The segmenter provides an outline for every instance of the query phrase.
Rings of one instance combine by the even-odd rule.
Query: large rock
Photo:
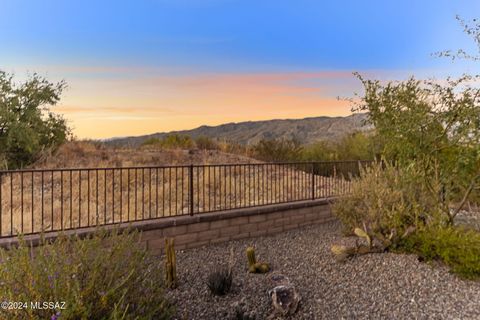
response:
[[[280,274],[272,274],[270,277],[271,282],[276,286],[271,290],[269,290],[269,294],[271,298],[272,302],[273,311],[269,318],[272,319],[278,316],[283,316],[290,315],[294,314],[297,310],[301,298],[296,289],[295,286],[292,285],[287,277]]]

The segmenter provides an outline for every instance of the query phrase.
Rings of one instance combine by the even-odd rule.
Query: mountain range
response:
[[[170,134],[176,134],[187,135],[194,139],[203,136],[222,141],[227,141],[242,144],[254,144],[263,139],[290,139],[294,138],[305,144],[309,144],[321,140],[336,140],[352,132],[370,130],[373,126],[366,124],[367,114],[355,114],[344,117],[330,117],[324,116],[299,119],[280,119],[260,121],[251,121],[235,123],[228,123],[216,126],[208,126],[204,125],[194,129],[188,130],[165,132],[160,132],[147,135],[117,138],[113,138],[106,141],[107,144],[118,146],[138,146],[146,140],[150,138],[162,138]]]

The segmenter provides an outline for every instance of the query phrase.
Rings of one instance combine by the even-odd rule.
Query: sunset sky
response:
[[[15,73],[18,79],[23,79],[28,73],[37,72],[53,81],[66,80],[69,86],[60,104],[52,109],[64,114],[78,138],[105,138],[193,128],[203,124],[214,125],[229,122],[296,117],[350,115],[350,105],[336,96],[349,97],[362,90],[352,72],[357,71],[369,77],[385,80],[404,79],[410,75],[421,77],[444,77],[478,69],[478,63],[456,62],[431,56],[436,51],[461,48],[475,51],[474,42],[465,35],[454,16],[459,15],[466,19],[480,18],[480,1],[446,0],[343,1],[193,0],[102,1],[0,0],[0,70]]]

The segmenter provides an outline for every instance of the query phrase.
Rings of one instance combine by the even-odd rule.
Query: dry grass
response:
[[[30,172],[7,174],[1,178],[1,236],[55,230],[180,215],[190,213],[189,190],[189,167],[167,168],[158,168],[165,165],[210,164],[208,167],[193,167],[194,213],[308,199],[312,198],[312,177],[306,165],[302,166],[263,164],[251,159],[215,151],[106,149],[102,147],[86,143],[72,143],[64,146],[54,156],[43,159],[34,166],[35,168],[96,167],[114,167],[118,169],[97,169],[65,171]],[[342,179],[317,175],[315,190],[317,198],[326,197],[348,187],[348,182]],[[244,165],[216,166],[216,163],[248,163]],[[147,168],[123,169],[117,168],[131,166],[152,166]]]
[[[127,167],[150,166],[161,166],[184,165],[194,164],[198,165],[213,164],[236,163],[259,163],[260,161],[247,157],[239,155],[226,153],[218,150],[193,150],[165,149],[144,147],[139,149],[125,148],[113,148],[97,143],[80,141],[65,143],[54,155],[46,154],[31,167],[45,169],[72,168],[107,167]]]

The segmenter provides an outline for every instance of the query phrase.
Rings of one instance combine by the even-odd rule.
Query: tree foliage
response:
[[[480,182],[480,89],[468,84],[470,78],[465,76],[457,80],[448,80],[444,85],[434,81],[420,81],[412,78],[404,82],[391,82],[383,85],[378,81],[364,79],[358,75],[365,88],[365,94],[354,110],[363,112],[367,111],[371,122],[375,127],[378,135],[384,139],[383,153],[386,159],[394,161],[401,166],[414,166],[419,168],[425,185],[443,206],[443,210],[451,223],[466,201],[478,193]]]
[[[50,107],[57,104],[66,85],[64,81],[54,84],[35,73],[24,82],[19,84],[15,83],[13,76],[0,70],[0,155],[3,167],[16,168],[25,166],[36,160],[43,150],[55,148],[68,139],[70,132],[65,119],[61,116],[50,111]]]

